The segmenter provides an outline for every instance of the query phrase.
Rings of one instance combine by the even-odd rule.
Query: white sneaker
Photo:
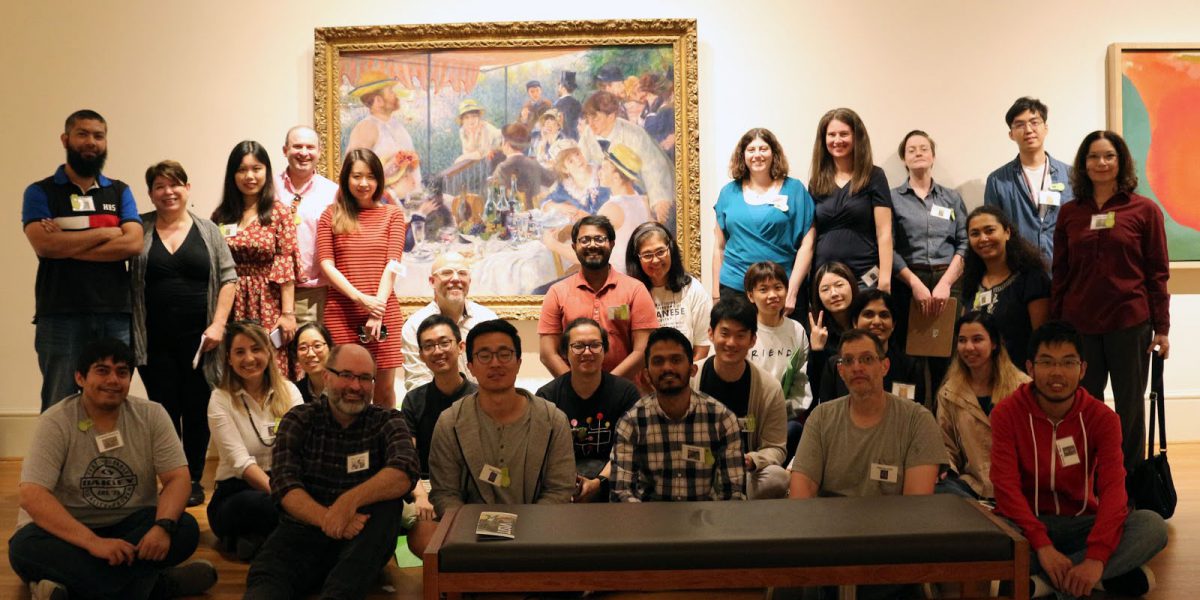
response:
[[[49,580],[43,580],[30,583],[30,592],[32,600],[68,600],[68,591],[62,584]]]
[[[1055,590],[1047,580],[1042,575],[1034,575],[1030,577],[1030,598],[1037,598],[1048,597],[1054,594]]]

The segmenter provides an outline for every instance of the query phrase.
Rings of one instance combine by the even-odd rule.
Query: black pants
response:
[[[1147,353],[1153,334],[1150,324],[1146,322],[1129,328],[1097,335],[1082,335],[1081,358],[1087,362],[1087,368],[1081,383],[1090,394],[1103,401],[1106,384],[1111,380],[1114,398],[1115,410],[1120,418],[1122,429],[1122,445],[1127,473],[1131,473],[1144,458],[1147,444],[1144,422],[1145,418],[1144,401],[1148,378],[1150,357]]]
[[[279,519],[279,512],[270,494],[250,487],[244,479],[230,478],[216,482],[216,489],[207,507],[207,513],[210,526],[214,534],[231,550],[235,548],[236,540],[240,537],[256,536],[267,537],[277,526]]]
[[[138,368],[150,399],[163,405],[182,441],[192,482],[198,482],[202,478],[210,436],[207,420],[207,408],[211,390],[205,378],[202,365],[194,370],[191,364],[200,340],[200,333],[190,330],[185,332],[175,333],[150,334],[148,342],[148,363]]]

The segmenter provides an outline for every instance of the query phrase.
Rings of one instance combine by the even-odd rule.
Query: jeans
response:
[[[359,512],[371,515],[361,532],[351,540],[337,540],[329,538],[318,528],[284,517],[262,547],[252,563],[248,574],[245,600],[289,599],[299,597],[319,588],[321,599],[362,599],[375,581],[378,573],[394,555],[401,524],[402,503],[399,499],[377,503],[363,508]]]
[[[1146,510],[1134,510],[1127,515],[1121,540],[1105,565],[1101,579],[1107,579],[1124,574],[1145,564],[1167,545],[1167,528],[1164,520],[1156,513]],[[1067,556],[1075,565],[1085,560],[1087,539],[1096,518],[1090,515],[1074,517],[1069,516],[1045,515],[1038,518],[1044,525],[1055,549]],[[1030,575],[1044,574],[1044,570],[1037,558],[1036,551],[1031,548]]]
[[[198,544],[199,530],[196,520],[185,512],[180,516],[178,529],[172,537],[169,551],[163,561],[135,560],[132,565],[110,566],[107,561],[93,556],[86,550],[54,536],[32,522],[18,530],[9,541],[9,559],[13,569],[21,579],[30,582],[48,579],[66,586],[71,598],[142,600],[149,598],[161,571],[181,563],[193,554]],[[157,508],[148,507],[137,511],[116,524],[92,529],[99,536],[105,538],[119,538],[136,545],[154,524]]]
[[[130,341],[130,313],[102,313],[98,314],[61,314],[38,316],[35,321],[36,326],[34,345],[43,379],[41,391],[41,411],[43,412],[62,399],[78,391],[74,377],[79,357],[84,347],[91,342],[104,338],[115,338],[128,345]]]

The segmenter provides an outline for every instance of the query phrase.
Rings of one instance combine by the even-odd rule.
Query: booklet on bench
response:
[[[517,519],[517,515],[512,513],[498,512],[481,512],[475,534],[489,538],[515,539],[514,530],[515,523]]]

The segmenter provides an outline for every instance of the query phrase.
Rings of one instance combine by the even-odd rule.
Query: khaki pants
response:
[[[327,286],[307,287],[296,286],[295,291],[295,307],[297,328],[311,322],[323,323],[324,311],[327,295]]]

